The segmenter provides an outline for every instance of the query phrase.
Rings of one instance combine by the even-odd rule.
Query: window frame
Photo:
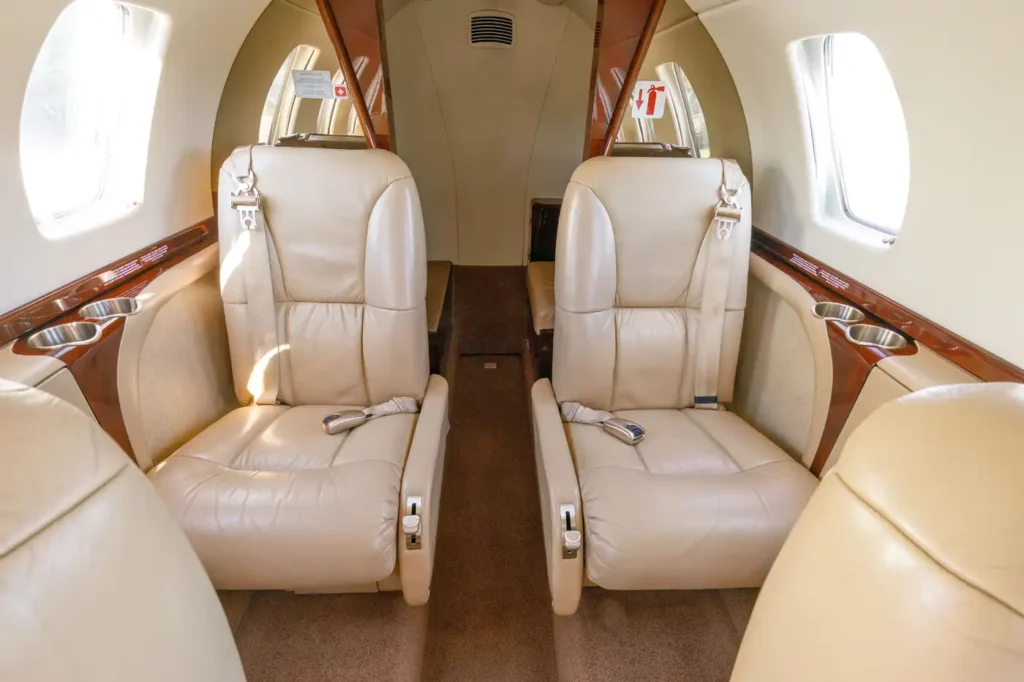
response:
[[[26,200],[39,233],[48,240],[64,239],[115,223],[136,213],[144,203],[152,133],[171,24],[169,16],[155,9],[118,1],[109,3],[116,28],[117,42],[103,58],[102,68],[90,69],[96,79],[81,79],[81,50],[95,49],[95,34],[81,29],[85,21],[88,29],[96,18],[78,14],[88,7],[73,0],[58,14],[37,51],[22,97],[18,128],[19,169]],[[40,182],[34,169],[55,151],[78,170],[75,174],[88,180],[91,186],[81,185],[90,196],[69,201],[66,194],[40,192],[40,186],[53,187],[60,178]],[[84,131],[94,140],[96,157],[92,164],[75,155],[75,139]],[[61,130],[26,125],[36,117],[41,106],[63,121]],[[81,108],[82,90],[90,91],[89,99],[104,103],[97,109]],[[142,79],[150,88],[125,92],[125,81]]]
[[[848,198],[848,182],[843,173],[842,152],[833,123],[833,98],[830,87],[833,62],[832,41],[837,34],[832,33],[796,41],[793,46],[796,73],[806,115],[810,149],[816,187],[815,194],[826,223],[831,224],[844,236],[854,236],[860,241],[877,244],[879,240],[887,247],[896,242],[903,223],[889,227],[864,218],[852,210]]]
[[[300,44],[292,48],[277,71],[264,99],[264,109],[261,114],[258,138],[260,144],[273,145],[279,139],[293,134],[301,103],[301,99],[295,96],[294,82],[291,73],[296,70],[310,70],[316,63],[320,55],[319,48],[306,44]],[[267,103],[276,92],[278,96],[278,101],[268,121],[266,113]],[[263,130],[265,122],[269,129]]]

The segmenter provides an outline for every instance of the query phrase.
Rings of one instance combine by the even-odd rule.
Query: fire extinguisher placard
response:
[[[665,82],[661,81],[638,81],[632,93],[632,117],[638,119],[659,119],[663,117],[668,94]]]

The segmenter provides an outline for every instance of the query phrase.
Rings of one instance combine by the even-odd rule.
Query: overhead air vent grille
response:
[[[513,46],[515,38],[514,20],[512,15],[491,11],[470,15],[470,42],[474,47],[493,48],[508,48]]]
[[[595,28],[594,44],[594,48],[597,49],[600,47],[600,43],[602,31],[602,26],[601,22],[597,22]]]

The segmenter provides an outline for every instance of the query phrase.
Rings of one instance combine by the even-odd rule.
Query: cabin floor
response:
[[[249,682],[396,681],[400,680],[497,682],[669,680],[716,682],[728,679],[757,591],[617,592],[587,587],[577,614],[566,619],[551,614],[528,400],[534,369],[525,348],[528,312],[524,269],[517,267],[457,267],[454,275],[455,331],[444,371],[451,385],[451,434],[448,441],[433,583],[428,607],[407,607],[400,592],[338,595],[298,595],[282,592],[223,595]]]

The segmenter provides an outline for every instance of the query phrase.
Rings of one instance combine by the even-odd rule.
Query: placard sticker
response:
[[[337,99],[347,99],[348,97],[347,87],[344,83],[340,85],[334,85],[334,97]]]
[[[662,81],[638,81],[632,93],[632,117],[638,119],[661,119],[664,114],[667,97],[666,83]]]
[[[344,85],[339,86],[344,94],[338,95],[336,91],[336,86],[332,81],[331,71],[311,70],[293,70],[292,74],[295,96],[299,98],[324,99],[342,99],[347,98],[347,89]]]

